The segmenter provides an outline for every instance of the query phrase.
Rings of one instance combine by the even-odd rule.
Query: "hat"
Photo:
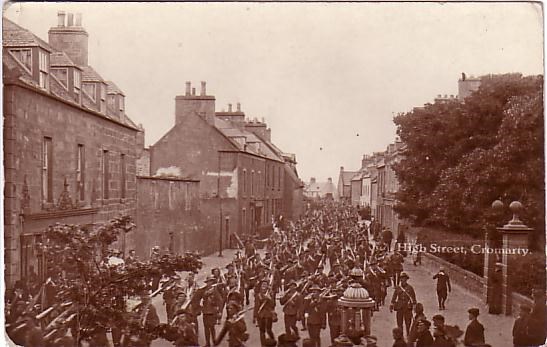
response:
[[[428,328],[432,325],[431,324],[427,319],[423,319],[418,322],[417,326],[424,326]]]
[[[475,316],[476,317],[478,316],[480,311],[479,310],[478,308],[471,308],[468,310],[468,314],[469,313]]]
[[[155,251],[157,250],[158,252],[160,249],[160,247],[159,246],[155,246],[151,249]]]
[[[406,278],[409,279],[409,275],[405,272],[401,272],[400,276],[401,280],[402,278]]]
[[[234,267],[234,264],[233,263],[229,263],[224,267],[227,269],[231,267]]]
[[[318,285],[314,284],[310,289],[310,291],[321,291],[321,289]]]
[[[277,343],[275,339],[267,338],[264,341],[264,346],[269,347],[273,347],[277,346]]]
[[[444,316],[440,315],[441,314],[437,314],[433,316],[432,319],[432,320],[436,321],[440,321],[444,322],[445,320]]]

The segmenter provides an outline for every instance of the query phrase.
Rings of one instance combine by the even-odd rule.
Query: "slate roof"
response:
[[[283,159],[270,149],[264,141],[254,134],[250,132],[237,127],[233,125],[228,121],[226,121],[215,116],[214,123],[214,127],[218,129],[223,135],[231,139],[236,148],[241,151],[261,156],[272,160],[283,161]],[[235,138],[245,138],[245,140],[248,145],[246,146],[236,141]],[[256,143],[260,144],[258,150],[256,150],[249,144]]]
[[[21,27],[10,20],[4,17],[2,19],[2,33],[3,43],[2,43],[4,47],[33,47],[38,46],[50,52],[54,51],[50,45],[46,42],[28,30]]]
[[[123,92],[114,82],[110,81],[106,81],[107,85],[107,94],[121,94],[122,96],[126,96],[125,95]]]
[[[79,69],[82,69],[76,65],[68,56],[66,53],[62,52],[54,52],[50,54],[50,65],[53,67],[57,66],[62,67],[75,67]]]
[[[342,178],[343,185],[350,185],[350,182],[355,175],[359,173],[360,172],[352,171],[341,171],[340,174]]]
[[[90,66],[82,66],[82,82],[104,82],[104,79]]]

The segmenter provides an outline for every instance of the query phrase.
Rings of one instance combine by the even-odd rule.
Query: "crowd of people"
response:
[[[371,334],[369,326],[359,329],[347,328],[354,323],[344,325],[339,300],[350,286],[364,288],[373,300],[372,314],[384,307],[394,313],[393,347],[455,347],[463,336],[464,346],[486,346],[483,325],[478,321],[479,308],[469,308],[469,324],[464,332],[457,327],[446,324],[444,315],[438,314],[428,319],[404,268],[407,253],[396,246],[406,242],[404,232],[399,231],[394,248],[392,231],[375,222],[367,223],[360,219],[357,209],[350,206],[326,202],[314,209],[309,209],[302,218],[294,222],[279,221],[270,238],[263,240],[248,238],[242,240],[236,235],[240,249],[225,269],[213,268],[203,283],[198,283],[194,272],[188,272],[184,279],[177,275],[164,282],[160,275],[150,279],[150,288],[130,310],[135,322],[144,330],[150,331],[161,325],[157,310],[150,297],[162,293],[168,323],[163,325],[163,337],[169,336],[175,347],[199,346],[198,337],[201,333],[206,346],[216,346],[226,339],[228,347],[241,347],[246,345],[251,327],[246,326],[245,316],[250,315],[259,332],[261,346],[321,346],[322,331],[328,329],[331,346],[376,346],[376,337]],[[514,328],[514,346],[536,346],[538,339],[530,328],[533,318],[544,305],[532,308],[523,306]],[[25,321],[25,346],[70,346],[68,342],[61,340],[46,343],[37,318],[30,314]],[[110,330],[114,347],[150,346],[151,339],[113,326]],[[448,293],[452,290],[448,274],[441,268],[435,276],[439,310],[445,310]],[[283,324],[284,332],[275,337],[273,324]],[[421,254],[412,254],[411,264],[420,265]],[[281,304],[283,317],[277,317],[276,306]],[[152,258],[158,256],[159,248],[152,249]],[[136,261],[133,253],[124,262]],[[101,343],[106,347],[110,343],[104,339]],[[388,341],[382,341],[381,345],[387,346]],[[392,294],[388,297],[389,287]]]

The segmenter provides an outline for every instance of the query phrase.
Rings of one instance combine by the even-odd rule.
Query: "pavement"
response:
[[[487,308],[479,297],[468,291],[463,286],[453,285],[446,304],[446,310],[438,311],[435,282],[432,278],[433,274],[423,267],[413,265],[409,257],[405,259],[404,269],[410,276],[409,283],[414,287],[418,301],[424,305],[425,313],[429,320],[436,314],[443,314],[447,325],[458,325],[464,332],[468,322],[467,308],[476,307],[480,309],[479,321],[485,326],[485,341],[495,347],[512,347],[512,326],[514,321],[511,316],[495,315],[488,314]],[[393,343],[391,331],[396,325],[395,312],[390,313],[387,305],[380,308],[380,311],[373,314],[371,331],[378,339],[377,347],[390,347]],[[211,269],[218,267],[222,268],[235,257],[236,250],[224,250],[222,258],[215,255],[203,257],[204,266],[196,277],[198,283],[202,284],[206,276],[211,273]],[[260,347],[260,342],[258,328],[252,324],[252,309],[246,315],[245,319],[250,337],[246,344],[249,347]],[[275,308],[280,321],[274,324],[273,331],[276,337],[284,332],[282,308],[278,301]],[[161,294],[152,300],[157,309],[161,322],[166,322],[166,313]],[[330,346],[329,327],[321,332],[323,347]],[[172,346],[167,340],[155,340],[151,345],[155,347]],[[199,320],[200,328],[199,344],[204,345],[201,316]],[[386,302],[390,301],[393,291],[393,287],[389,287]],[[301,331],[302,338],[308,336],[306,331]],[[226,339],[219,346],[228,346]],[[220,324],[217,328],[217,334],[220,329]],[[251,292],[251,306],[253,305]]]

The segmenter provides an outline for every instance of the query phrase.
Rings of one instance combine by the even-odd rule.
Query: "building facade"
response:
[[[331,177],[328,178],[326,182],[317,182],[316,177],[311,177],[309,182],[305,184],[304,191],[304,195],[306,198],[317,199],[321,198],[333,200],[338,200],[338,194],[336,186],[334,185]]]
[[[246,119],[238,103],[236,111],[229,105],[227,112],[215,112],[215,97],[206,94],[206,83],[202,81],[200,94],[196,96],[196,90],[187,81],[185,94],[175,97],[175,125],[149,149],[150,159],[150,171],[153,176],[163,169],[172,168],[179,172],[180,176],[200,181],[199,192],[201,217],[203,224],[202,239],[207,241],[207,248],[201,251],[207,253],[230,246],[235,246],[233,233],[240,235],[258,235],[270,230],[273,219],[287,212],[287,203],[294,207],[295,201],[289,198],[299,195],[294,190],[299,183],[289,184],[286,180],[296,181],[296,170],[293,177],[287,177],[286,173],[288,163],[279,150],[270,142],[270,131],[264,122]]]
[[[346,203],[351,203],[351,180],[359,171],[345,171],[343,165],[340,169],[337,189],[338,195],[339,200]]]
[[[139,144],[144,142],[144,133],[126,116],[124,108],[125,96],[113,83],[105,80],[88,65],[87,33],[81,25],[81,16],[59,12],[57,25],[49,30],[49,43],[7,19],[3,19],[4,176],[5,180],[4,213],[5,277],[8,286],[33,271],[43,278],[47,273],[46,262],[39,245],[48,226],[56,223],[81,224],[103,222],[121,214],[135,215],[136,204],[136,184],[135,165]],[[118,246],[123,247],[127,241],[123,238]]]

